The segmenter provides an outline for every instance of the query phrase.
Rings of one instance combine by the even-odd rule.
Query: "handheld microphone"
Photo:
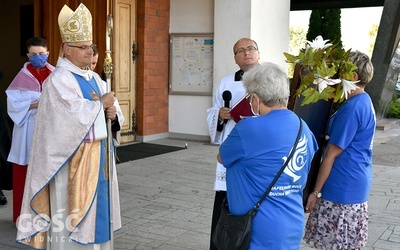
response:
[[[232,98],[232,95],[230,91],[229,90],[225,90],[222,95],[222,97],[224,101],[224,107],[225,107],[229,108],[230,106],[230,102]],[[224,123],[226,124],[228,120],[226,119],[224,119]]]

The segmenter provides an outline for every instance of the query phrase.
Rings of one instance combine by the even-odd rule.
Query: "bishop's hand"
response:
[[[102,95],[101,99],[103,104],[103,107],[106,109],[110,108],[114,103],[114,99],[115,93],[111,91],[112,92],[107,93],[103,95]]]
[[[117,109],[116,111],[116,106],[112,106],[106,109],[106,118],[112,120],[110,121],[114,121],[116,117]]]

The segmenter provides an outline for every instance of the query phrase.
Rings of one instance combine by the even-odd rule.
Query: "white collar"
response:
[[[67,59],[68,58],[59,57],[57,63],[57,67],[65,68],[66,69],[76,74],[81,76],[86,80],[90,80],[93,76],[93,72],[87,67],[86,69],[82,69],[78,67]]]

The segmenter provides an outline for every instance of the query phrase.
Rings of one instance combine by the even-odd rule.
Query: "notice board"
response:
[[[212,95],[213,79],[213,34],[171,34],[170,41],[170,94],[195,95]]]

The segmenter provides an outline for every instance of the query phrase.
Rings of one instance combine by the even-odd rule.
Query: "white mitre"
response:
[[[74,12],[66,5],[64,5],[58,16],[58,22],[62,40],[62,42],[77,42],[92,41],[92,18],[91,14],[89,10],[85,5],[81,3]]]

